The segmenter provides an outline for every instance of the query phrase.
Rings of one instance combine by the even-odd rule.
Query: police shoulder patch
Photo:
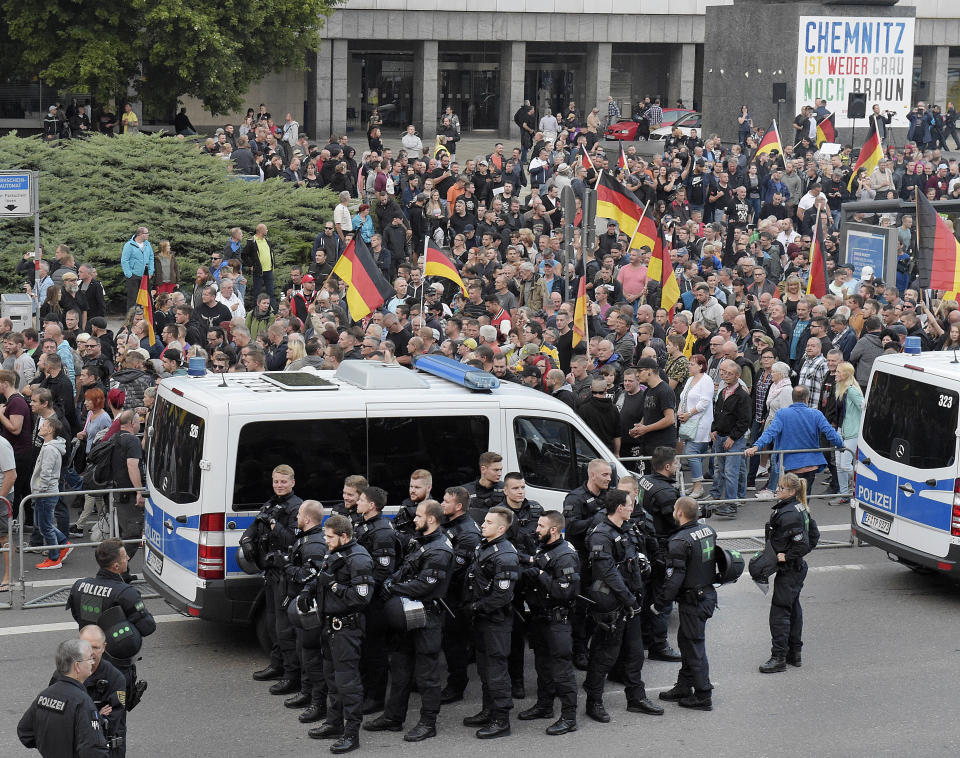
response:
[[[561,581],[563,582],[559,582],[559,586],[562,588],[567,589],[565,588],[569,587],[569,582],[565,582]]]
[[[390,557],[388,556],[382,556],[378,559],[380,564],[384,566],[388,566],[390,563]]]
[[[674,574],[674,569],[671,567],[666,569],[665,575],[666,577],[670,577]]]
[[[792,539],[797,542],[802,541],[803,537],[803,533],[797,533]]]
[[[369,585],[364,583],[357,585],[357,593],[362,597],[366,597],[369,592]]]
[[[437,582],[437,577],[435,576],[427,576],[425,581],[429,584],[433,584]]]
[[[460,564],[464,564],[465,563],[465,559],[462,555],[457,555],[455,558],[456,563]]]
[[[499,579],[498,582],[498,588],[505,591],[505,590],[509,589],[510,585],[510,579]]]
[[[117,690],[116,694],[121,705],[125,707],[126,695],[126,690]]]

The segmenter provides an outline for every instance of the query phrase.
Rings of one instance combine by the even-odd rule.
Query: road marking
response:
[[[727,531],[721,531],[717,533],[718,539],[764,538],[765,534],[765,529],[755,529],[751,530]],[[849,530],[850,524],[836,524],[834,525],[818,525],[820,532],[836,532]]]
[[[28,625],[9,627],[0,629],[0,636],[9,636],[49,632],[75,630],[78,628],[76,622],[56,622],[44,624]],[[165,615],[155,616],[154,619],[157,623],[173,623],[189,621],[198,621],[199,619],[178,614],[163,614]]]
[[[855,571],[860,570],[868,570],[869,566],[858,564],[842,564],[836,565],[811,567],[808,569],[808,573],[823,573],[835,571],[840,571],[851,570]]]

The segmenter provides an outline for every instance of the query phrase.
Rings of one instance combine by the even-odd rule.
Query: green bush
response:
[[[168,137],[133,135],[112,138],[102,135],[54,144],[13,134],[0,138],[0,169],[39,170],[41,242],[49,258],[58,243],[68,244],[78,263],[94,262],[110,302],[123,309],[123,275],[119,264],[122,247],[140,225],[147,225],[155,252],[161,240],[169,240],[178,261],[182,282],[192,282],[197,264],[209,264],[210,254],[225,247],[231,227],[241,227],[248,238],[258,222],[268,225],[268,238],[278,254],[279,279],[285,266],[307,261],[314,237],[332,214],[338,198],[329,191],[292,187],[278,179],[257,183],[231,178],[223,160],[199,154],[196,144]],[[20,291],[21,280],[15,274],[15,266],[34,245],[32,218],[0,219],[0,291]]]

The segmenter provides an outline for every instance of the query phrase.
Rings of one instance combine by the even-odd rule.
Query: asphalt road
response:
[[[541,732],[548,722],[514,722],[511,737],[481,744],[459,721],[478,709],[479,684],[474,676],[465,702],[443,708],[437,738],[416,746],[405,745],[397,733],[360,735],[363,754],[445,756],[468,748],[480,756],[515,756],[519,750],[550,751],[557,755],[633,755],[645,748],[660,754],[730,756],[816,755],[821,756],[937,756],[953,754],[960,746],[950,715],[960,673],[960,645],[955,632],[960,596],[956,586],[938,577],[920,576],[892,562],[872,547],[817,550],[809,559],[811,568],[804,591],[805,639],[803,668],[776,675],[760,675],[756,667],[769,656],[768,600],[748,578],[719,590],[721,607],[706,629],[714,686],[714,712],[688,712],[668,703],[665,717],[629,714],[621,688],[609,685],[605,701],[614,721],[601,726],[581,715],[579,732],[557,739]],[[295,715],[249,675],[265,661],[252,636],[242,631],[177,616],[159,599],[147,603],[161,623],[145,645],[140,674],[151,683],[141,707],[130,716],[130,756],[209,756],[239,758],[323,752],[329,743],[310,741]],[[15,725],[31,698],[49,680],[55,646],[75,629],[62,608],[0,611],[0,681],[5,691],[0,709],[0,756],[29,755],[16,741]],[[651,695],[674,684],[677,664],[647,661],[644,679]],[[752,503],[736,521],[715,524],[721,533],[759,527],[766,515],[767,504]],[[77,552],[68,559],[62,577],[30,577],[60,582],[87,572],[93,561]],[[844,523],[847,510],[820,504],[813,507],[822,526]],[[528,656],[527,692],[534,692],[532,658]],[[407,726],[415,724],[418,698],[414,694]],[[36,596],[42,588],[30,587],[29,596]],[[843,539],[843,532],[824,535]]]

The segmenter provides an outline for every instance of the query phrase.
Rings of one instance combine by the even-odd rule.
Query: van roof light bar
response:
[[[500,384],[500,379],[490,373],[478,368],[461,363],[445,356],[433,355],[421,355],[414,358],[414,366],[419,370],[432,375],[452,382],[469,390],[488,392],[498,388]]]

